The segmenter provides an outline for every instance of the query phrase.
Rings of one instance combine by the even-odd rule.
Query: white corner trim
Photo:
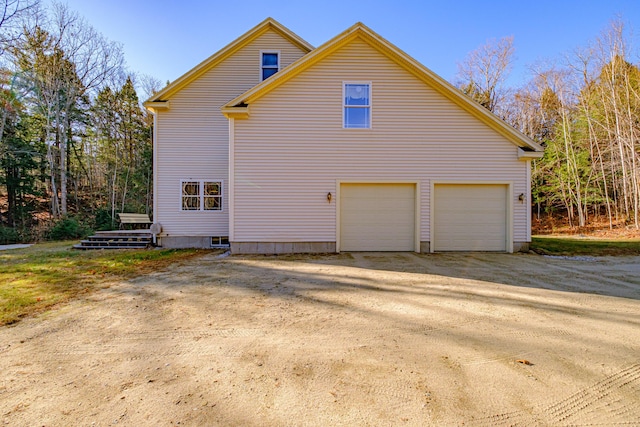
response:
[[[153,166],[152,164],[153,182],[153,205],[152,209],[153,219],[154,223],[158,223],[158,193],[157,195],[158,187],[158,142],[157,138],[158,130],[158,117],[156,111],[151,110],[153,116],[152,151],[152,158]]]
[[[234,205],[235,181],[235,157],[234,153],[235,139],[235,119],[232,117],[229,118],[229,153],[228,174],[229,172],[228,181],[228,191],[227,202],[228,210],[229,232],[229,242],[235,241],[235,225],[234,214],[235,210]]]

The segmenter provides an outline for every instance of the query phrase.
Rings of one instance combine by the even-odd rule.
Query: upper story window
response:
[[[207,210],[222,210],[222,181],[213,181],[195,180],[193,181],[182,181],[181,210],[191,211],[192,210],[198,211]]]
[[[279,71],[280,62],[279,58],[280,54],[278,51],[261,51],[261,80],[264,80],[270,77]]]
[[[351,83],[344,83],[343,92],[343,128],[352,128],[367,129],[371,128],[371,83],[366,83],[355,82]]]

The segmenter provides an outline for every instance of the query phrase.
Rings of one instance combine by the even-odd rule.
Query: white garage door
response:
[[[435,184],[434,189],[434,219],[433,242],[435,251],[507,251],[507,225],[508,221],[507,208],[507,185],[485,185]]]
[[[342,184],[340,196],[340,250],[345,251],[415,251],[415,214],[416,186],[412,184]]]

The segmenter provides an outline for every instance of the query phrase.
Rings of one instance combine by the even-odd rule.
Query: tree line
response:
[[[114,226],[115,213],[124,211],[150,213],[152,193],[152,120],[142,107],[135,86],[144,84],[150,92],[159,85],[153,78],[142,78],[126,71],[121,45],[105,38],[83,19],[60,2],[46,9],[36,0],[3,0],[4,18],[0,18],[0,186],[0,240],[33,240],[57,224],[69,228],[69,234],[82,234],[84,228],[107,229]]]
[[[640,68],[632,56],[631,39],[622,21],[616,20],[592,42],[575,50],[554,63],[548,62],[532,66],[532,79],[521,87],[511,88],[506,85],[514,53],[513,37],[491,40],[473,52],[460,64],[457,85],[464,92],[545,148],[544,158],[533,162],[532,181],[532,196],[534,213],[539,217],[545,214],[564,214],[570,226],[584,227],[595,220],[608,223],[609,227],[628,226],[640,229]]]

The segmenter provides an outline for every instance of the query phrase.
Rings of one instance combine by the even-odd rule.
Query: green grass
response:
[[[139,250],[117,251],[79,251],[71,249],[72,242],[57,242],[35,245],[29,248],[5,251],[0,251],[0,325],[12,324],[29,315],[47,310],[54,306],[86,293],[102,287],[112,280],[129,278],[164,268],[172,263],[191,258],[206,253],[202,250]]]
[[[552,255],[565,255],[570,256],[574,255],[601,256],[640,255],[640,240],[636,239],[631,239],[609,240],[585,238],[536,236],[532,238],[531,249],[538,253]]]

